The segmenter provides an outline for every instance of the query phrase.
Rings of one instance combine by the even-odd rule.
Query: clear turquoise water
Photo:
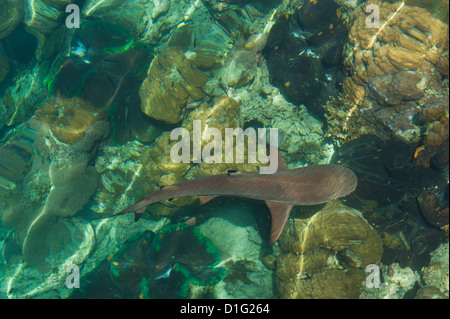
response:
[[[366,5],[360,1],[195,0],[176,1],[116,0],[0,1],[0,249],[0,298],[266,298],[409,298],[448,295],[448,68],[435,61],[417,70],[412,67],[395,73],[372,76],[362,87],[366,102],[358,105],[351,100],[346,81],[369,63],[351,60],[353,47],[354,16]],[[217,153],[223,144],[224,157],[227,150],[226,129],[242,128],[260,138],[270,139],[262,129],[277,129],[279,149],[290,169],[311,165],[336,163],[352,170],[359,180],[356,190],[342,194],[347,183],[320,182],[318,174],[307,180],[312,190],[304,200],[314,204],[334,191],[338,200],[319,205],[294,207],[279,241],[272,245],[269,240],[272,224],[271,213],[263,201],[243,198],[247,196],[220,197],[202,206],[195,196],[170,199],[148,206],[142,218],[135,222],[131,213],[99,220],[124,209],[164,186],[217,174],[256,171],[263,161],[259,152],[256,163],[249,160],[252,143],[245,144],[246,163],[236,163],[237,153],[231,153],[232,163]],[[443,20],[441,30],[448,33],[448,16],[443,15],[446,1],[438,1],[424,10],[425,21]],[[170,132],[185,132],[182,151],[191,151],[185,163],[174,160],[175,138],[170,138]],[[272,187],[267,199],[277,200],[297,185],[292,185],[276,194]],[[415,43],[431,30],[420,29],[413,36]],[[434,49],[448,56],[448,47],[437,44]],[[194,151],[198,140],[202,151],[200,159]],[[398,32],[388,20],[386,32]],[[194,120],[202,121],[197,136]],[[413,55],[408,51],[398,65]]]

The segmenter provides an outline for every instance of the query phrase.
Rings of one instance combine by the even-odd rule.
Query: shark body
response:
[[[323,203],[346,196],[355,190],[357,183],[357,178],[351,170],[342,166],[330,164],[322,165],[314,165],[290,170],[282,158],[278,165],[279,170],[273,174],[260,174],[256,172],[244,172],[230,171],[226,174],[213,175],[194,180],[190,180],[163,187],[127,208],[108,217],[134,212],[137,221],[144,212],[147,205],[165,200],[185,196],[199,196],[201,204],[206,203],[215,196],[235,196],[265,201],[271,211],[272,221],[270,237],[270,243],[275,243],[281,234],[292,209],[293,205],[314,205]]]

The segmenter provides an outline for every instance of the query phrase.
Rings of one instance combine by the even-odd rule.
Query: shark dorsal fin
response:
[[[277,148],[276,151],[278,154],[278,171],[285,170],[289,170],[289,168],[286,162],[281,153]]]
[[[272,156],[272,152],[275,152],[277,155],[278,164],[277,167],[277,171],[288,170],[289,170],[289,168],[287,164],[278,147],[275,147],[271,145],[269,145],[267,146],[269,153],[270,151],[269,156]]]
[[[270,243],[274,243],[277,241],[281,234],[292,209],[293,205],[287,204],[288,203],[277,202],[265,201],[270,210],[272,218],[272,223],[270,237]]]

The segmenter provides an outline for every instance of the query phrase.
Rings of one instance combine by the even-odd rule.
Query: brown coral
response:
[[[277,257],[277,268],[276,273],[278,290],[281,298],[357,298],[364,274],[362,269],[369,264],[377,263],[381,259],[382,249],[382,241],[379,235],[366,221],[358,211],[344,206],[338,202],[331,202],[313,216],[307,220],[291,219],[279,242],[283,253]]]
[[[202,88],[208,78],[207,74],[199,70],[194,64],[192,60],[188,59],[182,51],[174,48],[167,48],[154,59],[149,67],[148,74],[141,87],[139,93],[141,100],[141,110],[147,115],[155,119],[169,123],[175,124],[180,122],[182,118],[184,108],[188,102],[192,102],[200,100],[203,96]]]
[[[52,132],[59,141],[68,144],[73,144],[81,140],[84,135],[86,130],[95,122],[106,118],[104,111],[93,108],[93,107],[79,98],[75,97],[70,99],[62,98],[52,98],[45,102],[36,112],[36,118],[48,124]]]
[[[423,88],[440,88],[440,76],[437,71],[445,72],[445,66],[439,58],[448,52],[448,26],[434,17],[425,9],[407,6],[400,2],[393,4],[375,0],[363,4],[356,9],[353,24],[350,30],[348,43],[345,49],[345,58],[344,63],[350,74],[344,83],[344,89],[356,104],[360,104],[367,95],[377,95],[379,100],[386,104],[394,105],[406,100],[416,100],[424,95]],[[380,12],[379,27],[368,27],[367,21],[368,15],[364,10],[366,6],[372,4],[378,5]]]
[[[383,139],[397,139],[410,143],[421,141],[424,132],[423,125],[415,120],[420,117],[421,109],[427,107],[430,98],[441,96],[446,92],[441,80],[442,75],[448,74],[448,63],[445,58],[448,53],[448,26],[434,17],[424,9],[416,7],[410,7],[401,2],[394,4],[375,0],[366,2],[355,8],[347,43],[344,52],[344,64],[348,73],[343,82],[344,94],[335,101],[331,101],[325,106],[329,127],[328,136],[344,140],[351,140],[365,134],[373,134]],[[380,11],[379,27],[368,25],[369,15],[364,9],[369,5],[376,5]],[[433,133],[427,138],[427,143],[437,145],[442,143],[441,137]]]
[[[449,141],[449,105],[448,96],[446,93],[441,99],[430,99],[423,107],[421,111],[421,117],[425,124],[425,129],[423,143],[416,151],[414,157],[414,162],[418,165],[429,167],[431,164],[440,169],[445,169],[448,165]]]
[[[426,147],[433,148],[440,147],[447,138],[448,140],[449,130],[449,123],[448,112],[434,121],[430,123],[427,131],[425,137],[424,143]]]
[[[416,6],[421,7],[426,9],[435,16],[435,17],[448,24],[449,20],[449,0],[404,0],[405,4],[412,6]],[[390,2],[396,2],[399,0],[390,0]]]

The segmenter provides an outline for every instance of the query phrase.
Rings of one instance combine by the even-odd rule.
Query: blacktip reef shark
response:
[[[162,187],[131,206],[115,214],[100,218],[107,218],[133,212],[135,213],[135,222],[139,219],[148,205],[161,201],[186,196],[198,196],[202,205],[216,196],[234,196],[265,201],[271,213],[272,220],[270,238],[270,244],[276,243],[281,234],[294,205],[314,205],[323,203],[346,196],[353,192],[357,185],[356,175],[349,169],[342,166],[331,164],[315,165],[293,169],[289,169],[281,155],[278,155],[278,170],[273,174],[260,174],[256,172],[241,172],[229,170],[226,174],[213,175],[193,180],[186,181]]]

